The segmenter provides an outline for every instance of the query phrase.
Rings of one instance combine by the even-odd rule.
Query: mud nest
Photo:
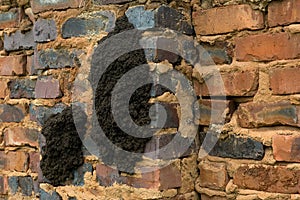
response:
[[[46,145],[42,149],[42,159],[40,165],[42,171],[44,176],[55,186],[64,185],[69,182],[73,179],[73,174],[76,169],[83,164],[83,160],[82,143],[76,130],[73,118],[72,111],[71,107],[68,107],[61,113],[52,116],[47,120],[42,129],[42,133],[46,139]]]

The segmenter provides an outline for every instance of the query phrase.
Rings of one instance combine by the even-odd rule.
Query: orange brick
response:
[[[252,35],[236,39],[235,43],[236,43],[235,53],[236,55],[236,59],[240,61],[267,61],[287,59],[292,59],[300,57],[300,34],[293,34],[289,35],[288,33],[263,33],[265,34]]]
[[[300,0],[286,0],[282,1],[272,1],[268,7],[268,20],[269,26],[273,27],[279,25],[284,25],[297,22],[300,22]]]
[[[195,30],[196,34],[201,35],[210,35],[215,34],[226,33],[238,30],[249,29],[254,30],[263,28],[264,26],[263,13],[257,10],[253,10],[250,5],[232,5],[230,6],[214,8],[206,10],[198,10],[193,13],[193,18]]]

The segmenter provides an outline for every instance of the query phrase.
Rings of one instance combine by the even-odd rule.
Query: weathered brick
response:
[[[176,31],[181,32],[187,35],[191,35],[195,32],[194,31],[189,21],[185,19],[184,15],[175,9],[165,6],[161,6],[156,10],[155,21],[156,22],[155,27],[162,28],[168,28]]]
[[[286,135],[274,135],[272,138],[272,143],[273,153],[275,160],[279,161],[294,162],[300,162],[300,148],[299,150],[300,142],[300,136]]]
[[[27,74],[31,76],[32,75],[36,75],[37,73],[37,69],[35,69],[34,57],[33,55],[31,56],[27,56],[26,71]]]
[[[36,173],[40,171],[40,153],[38,152],[30,152],[29,155],[29,169],[32,171],[30,172]]]
[[[26,177],[18,177],[19,181],[19,185],[21,189],[22,193],[22,195],[27,196],[31,196],[33,191],[33,182],[32,177],[28,176]]]
[[[216,64],[230,64],[232,61],[232,49],[227,42],[215,42],[213,45],[208,43],[200,43],[200,45],[204,48],[206,52],[200,55],[200,56],[203,61],[208,60],[209,60],[208,64],[210,64],[211,60],[210,59]],[[209,57],[210,58],[206,58],[207,52]],[[202,62],[201,61],[202,66],[204,66]]]
[[[194,191],[194,192],[182,194],[175,197],[174,200],[200,200],[200,198],[197,192]]]
[[[137,29],[141,30],[145,30],[150,28],[154,28],[155,24],[154,17],[154,11],[152,10],[145,10],[145,7],[143,6],[133,6],[135,7],[130,7],[125,13],[127,17],[129,22]]]
[[[201,125],[205,125],[207,126],[213,123],[214,124],[222,124],[230,121],[232,115],[234,110],[234,102],[230,100],[215,100],[211,99],[211,100],[206,99],[202,99],[195,103],[197,103],[199,107],[199,115],[201,116],[195,116],[197,121]]]
[[[25,73],[26,60],[26,56],[18,55],[14,55],[16,56],[10,56],[0,57],[0,75],[6,76],[17,75],[24,75]]]
[[[62,200],[62,198],[57,192],[53,191],[47,192],[42,189],[39,190],[40,196],[40,200]]]
[[[175,165],[171,164],[159,170],[160,171],[159,175],[160,175],[159,179],[160,185],[159,189],[162,190],[170,189],[175,188],[180,188],[182,184],[181,177],[181,173],[180,171]]]
[[[54,20],[52,19],[43,19],[39,18],[34,24],[33,30],[34,37],[34,41],[39,42],[45,42],[55,40],[57,36],[56,24]]]
[[[179,59],[178,48],[178,41],[172,38],[167,38],[159,37],[157,40],[157,48],[155,51],[155,60],[156,62],[160,62],[166,60],[170,62],[171,63],[176,63]],[[167,49],[169,50],[164,50],[163,48]]]
[[[159,171],[151,171],[153,172],[149,172],[141,174],[141,177],[138,178],[133,176],[124,176],[120,177],[120,179],[122,184],[126,184],[133,187],[138,188],[159,189]]]
[[[166,112],[166,118],[164,126],[162,123],[163,128],[178,128],[179,124],[179,120],[178,115],[179,115],[178,110],[180,105],[177,103],[170,103],[158,102],[157,104],[162,106],[163,108]],[[156,123],[160,124],[160,115],[158,114],[154,104],[152,106],[154,107],[155,113],[155,119],[153,119],[153,121],[155,120],[159,121]],[[157,92],[156,94],[158,94]]]
[[[32,49],[35,45],[33,31],[28,31],[24,33],[18,30],[10,35],[6,34],[4,34],[4,49],[7,51],[21,50],[28,49]]]
[[[0,82],[0,89],[1,87],[0,94],[0,98],[3,99],[9,94],[8,85],[9,80],[5,79],[1,79]]]
[[[75,61],[77,61],[77,56],[76,52],[70,52],[64,49],[54,50],[56,49],[49,49],[45,50],[42,50],[36,53],[35,56],[35,62],[34,60],[35,68],[38,69],[43,69],[50,68],[55,69],[59,68],[70,67],[74,66]]]
[[[41,77],[37,80],[35,88],[35,97],[38,98],[57,98],[61,96],[61,93],[59,81],[58,79],[54,79],[52,76],[48,76],[46,77]]]
[[[202,143],[202,148],[207,151],[209,155],[214,156],[229,158],[249,159],[260,160],[263,158],[264,154],[264,148],[262,143],[250,138],[248,138],[238,137],[234,135],[230,135],[225,138],[217,138],[215,134],[211,133],[201,133],[200,136],[200,140]],[[203,142],[205,138],[205,143],[203,143]]]
[[[276,68],[272,69],[269,71],[270,81],[270,90],[271,88],[273,94],[291,94],[300,93],[300,66],[296,66],[298,67],[290,68],[286,68],[288,67],[282,68]]]
[[[25,152],[18,151],[14,152],[10,151],[7,153],[3,152],[5,151],[0,151],[0,168],[1,168],[8,171],[15,171],[13,170],[20,172],[26,172],[28,168],[28,154]]]
[[[19,185],[18,182],[18,177],[16,176],[12,176],[8,178],[8,182],[9,188],[10,193],[13,194],[13,195],[17,193]]]
[[[28,145],[34,147],[38,147],[38,134],[39,134],[38,130],[21,127],[12,127],[4,130],[4,137],[5,145],[8,146],[17,146]]]
[[[15,99],[22,98],[26,98],[30,99],[35,98],[35,96],[34,89],[36,84],[36,80],[26,79],[14,79],[9,82],[10,94],[10,98]]]
[[[7,176],[0,176],[0,195],[4,195],[7,194],[8,190],[8,181]]]
[[[299,191],[300,170],[290,169],[284,166],[275,166],[256,165],[252,166],[246,165],[248,166],[242,166],[237,169],[233,177],[233,181],[239,188],[244,189],[249,189],[268,192],[281,193],[287,193],[285,194],[294,193],[298,193]]]
[[[103,186],[112,186],[113,184],[114,183],[119,181],[119,174],[118,170],[114,169],[103,164],[97,164],[96,167],[96,173],[97,179],[100,185]]]
[[[93,171],[93,166],[89,163],[84,163],[82,166],[77,169],[74,173],[74,177],[73,184],[76,186],[83,186],[84,184],[84,175],[87,171],[88,172],[92,173]]]
[[[268,22],[269,26],[273,27],[273,26],[290,24],[291,23],[300,22],[300,1],[298,0],[285,0],[283,1],[274,1],[269,4],[268,9]]]
[[[24,109],[20,108],[22,107],[9,105],[4,104],[0,104],[0,122],[20,122],[24,119],[25,113]]]
[[[216,194],[217,195],[210,196],[205,194],[201,194],[201,200],[225,200],[229,199],[225,197],[227,196],[220,196]]]
[[[260,29],[264,27],[264,23],[263,16],[262,12],[257,10],[253,10],[250,5],[245,4],[243,5],[235,5],[220,7],[204,10],[198,10],[193,13],[193,19],[196,35],[210,35],[215,34],[226,33],[238,30],[242,30],[246,29],[255,30]]]
[[[20,20],[19,16],[20,16],[19,10],[15,8],[10,10],[11,11],[5,12],[0,13],[0,29],[10,28],[14,28],[19,26]]]
[[[225,190],[225,188],[229,180],[228,173],[227,175],[226,165],[223,163],[212,163],[202,162],[199,164],[200,174],[200,175],[196,182],[196,184],[197,184],[202,187],[208,187],[206,188]]]
[[[78,8],[84,6],[84,2],[83,2],[80,0],[58,0],[60,1],[54,0],[48,0],[46,1],[42,0],[31,0],[30,3],[31,3],[32,11],[35,13],[51,10],[56,10],[70,8]]]
[[[237,38],[235,42],[236,46],[235,50],[237,61],[268,61],[286,59],[291,59],[299,57],[300,49],[300,34],[290,34],[283,32],[281,33],[266,33],[255,35],[253,35]]]
[[[197,95],[202,96],[253,96],[256,94],[258,87],[258,70],[252,68],[250,69],[244,69],[236,70],[228,72],[220,72],[220,76],[218,75],[210,75],[206,77],[203,77],[204,81],[200,82],[196,80],[194,82],[195,91]]]
[[[32,104],[30,106],[30,119],[33,121],[38,122],[39,125],[43,125],[48,118],[52,115],[54,114],[61,113],[66,107],[66,105],[61,103],[59,103],[54,106],[54,107],[36,106]]]
[[[81,17],[71,18],[69,19],[63,24],[62,29],[62,38],[78,37],[88,35],[98,34],[102,31],[104,31],[108,32],[112,31],[115,25],[115,16],[113,12],[107,11],[101,11],[99,12],[91,13],[89,17]]]
[[[278,102],[259,102],[255,103],[251,102],[242,104],[239,105],[237,112],[238,118],[238,122],[241,127],[250,128],[260,127],[267,126],[281,125],[300,126],[300,122],[298,120],[299,112],[299,106],[293,105],[288,101],[280,101]]]
[[[99,5],[103,5],[114,4],[118,4],[130,2],[133,0],[94,0],[94,4]]]

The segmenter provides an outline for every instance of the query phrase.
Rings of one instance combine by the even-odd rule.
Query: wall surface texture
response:
[[[0,0],[0,199],[87,200],[130,199],[223,200],[227,199],[248,200],[300,199],[300,0],[93,0]],[[119,127],[120,123],[129,124],[125,119],[117,124],[111,111],[112,102],[121,102],[124,91],[135,86],[135,82],[147,80],[147,74],[154,74],[156,86],[144,84],[129,95],[129,113],[134,122],[139,125],[151,124],[155,118],[149,117],[149,109],[165,108],[167,116],[162,129],[149,128],[155,135],[151,138],[139,138],[128,136],[127,132]],[[99,135],[91,135],[93,114],[112,144],[136,155],[127,157],[100,146],[105,143]],[[160,162],[170,159],[172,164],[142,173],[137,166],[153,166],[154,160]],[[145,73],[137,71],[131,79],[120,79],[135,66],[146,64]],[[183,81],[169,71],[180,72],[192,87],[192,100],[188,98],[190,89],[185,88]],[[161,149],[173,140],[178,134],[181,142],[169,144],[169,154]],[[95,156],[89,141],[95,141],[101,155]],[[192,142],[181,154],[177,153],[187,139]],[[114,87],[120,82],[120,87],[116,96],[112,96]],[[79,106],[81,113],[73,112],[70,105]],[[155,158],[141,155],[148,152],[155,152]],[[123,103],[114,106],[121,115]],[[91,134],[79,135],[78,128]],[[122,53],[111,61],[109,60],[116,52]],[[175,87],[171,89],[165,86],[175,83]],[[115,37],[123,33],[128,33],[119,38]]]

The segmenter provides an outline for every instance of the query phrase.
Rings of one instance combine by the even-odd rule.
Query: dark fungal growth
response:
[[[42,133],[46,139],[46,145],[42,149],[42,159],[40,165],[42,171],[45,178],[49,180],[53,186],[65,185],[73,179],[73,173],[77,168],[83,164],[83,160],[82,143],[76,130],[73,118],[72,109],[70,106],[61,113],[52,116],[48,118],[42,129]],[[76,116],[83,120],[87,119],[82,112],[81,114]]]

